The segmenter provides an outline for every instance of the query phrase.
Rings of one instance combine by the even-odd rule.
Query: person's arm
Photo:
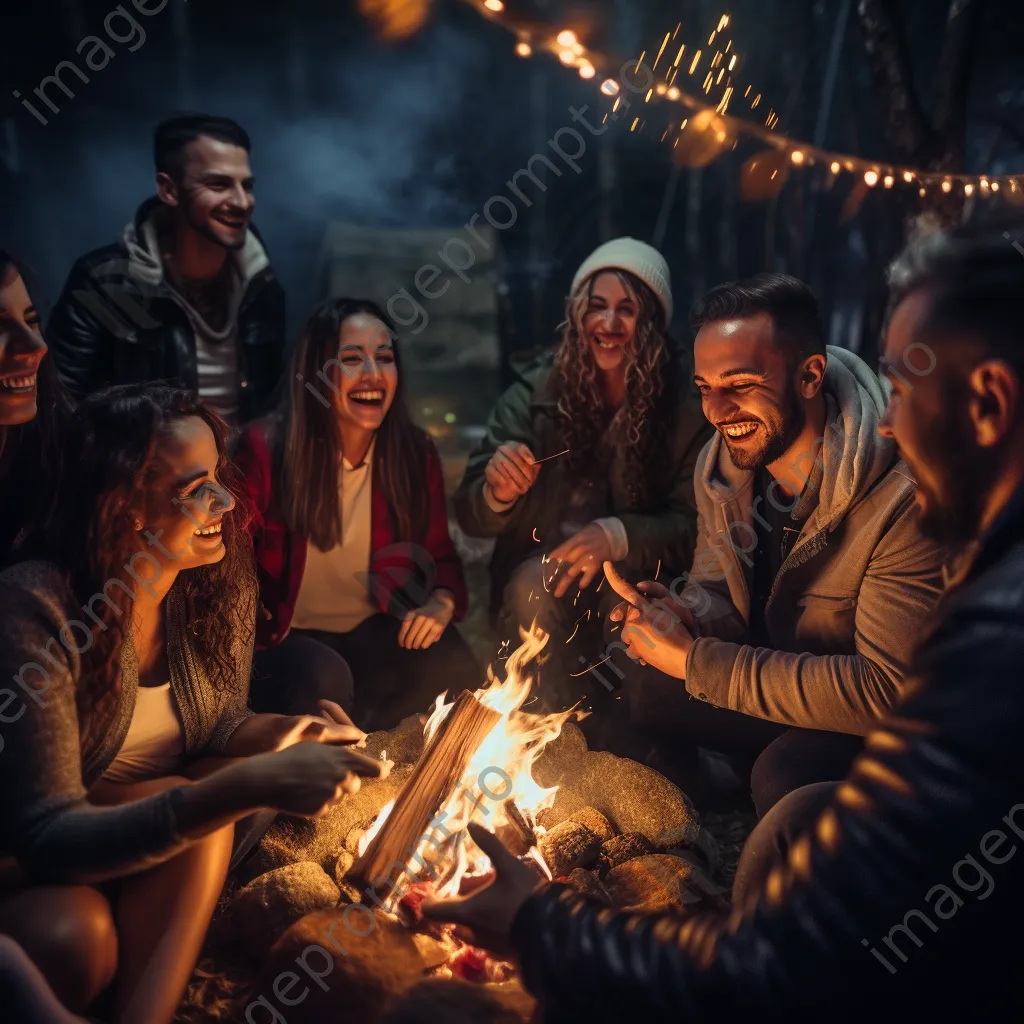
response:
[[[1012,879],[1016,865],[991,866],[1014,855],[1024,834],[1024,806],[1019,789],[1019,737],[1024,726],[1016,653],[1024,649],[1024,628],[1019,617],[997,608],[963,616],[962,630],[944,629],[915,678],[912,697],[867,740],[866,750],[816,825],[790,852],[788,864],[774,870],[755,907],[738,907],[730,919],[706,916],[683,919],[616,912],[553,886],[523,902],[511,932],[525,983],[553,1015],[574,1019],[630,1019],[658,1022],[737,1020],[770,1012],[773,1020],[810,1020],[820,1017],[823,1004],[843,1008],[843,1020],[866,1020],[896,997],[920,1006],[923,991],[934,1006],[943,998],[940,980],[952,970],[973,978],[978,965],[1005,963],[1006,926],[1011,928],[1020,888]],[[933,888],[954,887],[951,871],[963,866],[963,893],[937,899]],[[999,871],[1012,888],[987,901]],[[988,846],[990,830],[1000,830],[1003,838]],[[963,862],[972,851],[980,870]],[[994,851],[988,865],[978,846]],[[963,640],[963,629],[973,629],[972,640]],[[993,882],[983,888],[986,867]]]
[[[665,509],[656,514],[620,513],[616,516],[624,526],[628,549],[623,560],[626,566],[639,572],[653,571],[659,561],[667,568],[678,569],[691,564],[696,541],[697,506],[694,491],[694,474],[699,456],[708,438],[711,428],[699,408],[682,410],[674,452],[677,462],[666,470],[672,477]]]
[[[943,550],[921,536],[911,495],[880,541],[870,561],[855,604],[855,653],[830,655],[784,652],[727,642],[708,637],[695,639],[687,657],[685,672],[687,690],[718,706],[793,726],[862,734],[888,713],[900,696],[904,675],[942,590]]]
[[[46,326],[45,338],[64,388],[76,401],[109,384],[104,367],[109,366],[114,339],[113,328],[122,324],[123,318],[112,306],[110,299],[98,287],[84,260],[79,260],[73,267]]]
[[[534,442],[530,412],[533,393],[525,383],[517,382],[503,394],[489,416],[486,435],[470,455],[463,479],[454,496],[453,501],[457,520],[466,534],[476,537],[495,537],[511,527],[518,519],[518,511],[522,506],[522,500],[506,505],[495,500],[485,479],[486,468],[500,445],[516,442],[531,446]]]
[[[435,571],[433,595],[446,604],[451,600],[453,619],[458,622],[465,616],[468,605],[468,596],[462,563],[449,532],[447,506],[441,460],[432,442],[428,439],[427,446],[428,524],[425,546],[434,563]]]

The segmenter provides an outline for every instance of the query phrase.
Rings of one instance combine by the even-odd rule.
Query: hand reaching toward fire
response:
[[[513,923],[524,902],[535,892],[547,883],[537,878],[537,874],[508,851],[491,831],[474,822],[468,826],[471,837],[491,861],[494,871],[493,881],[469,896],[443,901],[424,903],[422,910],[424,916],[435,921],[453,923],[472,932],[472,943],[501,955],[510,954],[509,939]]]
[[[307,715],[293,716],[274,714],[255,714],[243,720],[234,731],[228,741],[226,752],[231,757],[246,757],[270,751],[281,751],[297,743],[310,741],[329,744],[362,745],[367,735],[355,725],[339,705],[330,701],[321,701],[322,716]]]
[[[439,640],[454,614],[455,604],[454,596],[445,590],[437,590],[433,594],[427,604],[406,614],[399,631],[398,642],[401,647],[409,649],[426,649]]]
[[[578,578],[578,585],[581,590],[590,586],[602,565],[612,557],[611,543],[606,531],[596,523],[591,523],[550,552],[550,562],[558,565],[559,580],[552,593],[558,598],[564,597],[573,580]]]
[[[637,588],[629,584],[615,569],[611,562],[605,562],[604,569],[610,586],[624,600],[625,606],[621,605],[612,612],[612,617],[619,621],[624,621],[621,638],[628,648],[630,656],[654,667],[676,678],[685,679],[688,656],[693,643],[693,637],[686,624],[692,624],[692,617],[687,613],[685,618],[678,613],[674,602],[667,602],[660,597],[650,600]],[[650,593],[650,583],[645,587]]]

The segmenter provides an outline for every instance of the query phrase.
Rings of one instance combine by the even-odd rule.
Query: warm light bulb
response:
[[[655,88],[655,92],[659,95],[665,95],[668,91],[665,83],[658,83]]]
[[[864,175],[864,181],[870,188],[877,184],[879,177],[877,173],[873,170],[867,170]]]
[[[572,65],[576,62],[577,56],[572,49],[563,49],[559,54],[559,58],[562,63],[567,66]]]
[[[833,161],[830,166],[831,173],[836,175],[840,172],[841,166],[838,161]]]
[[[793,164],[800,165],[804,163],[805,159],[805,154],[800,150],[795,150],[790,153],[790,158]]]
[[[950,192],[952,188],[952,183],[947,179],[942,182],[941,187],[942,191],[946,193]]]
[[[893,187],[895,179],[892,175],[886,175],[883,181],[885,188],[889,189]]]
[[[970,183],[966,183],[964,186],[964,194],[968,196],[972,195],[974,191],[974,186]]]
[[[596,71],[592,64],[588,62],[580,65],[579,72],[582,79],[591,79],[595,77]]]
[[[993,181],[990,186],[992,191],[999,191],[1000,186],[998,181]]]
[[[986,178],[982,178],[979,183],[980,187],[983,191],[990,189],[990,184]]]
[[[919,190],[919,194],[923,199],[926,195],[926,188],[922,186]]]
[[[614,80],[609,78],[603,82],[600,88],[602,93],[608,96],[614,96],[618,94],[620,90],[619,83]]]
[[[681,93],[677,87],[673,86],[668,89],[667,98],[672,101],[677,101],[680,99]]]
[[[504,8],[503,0],[484,0],[484,6],[488,9],[496,13],[500,13]]]
[[[914,177],[913,173],[910,171],[905,171],[903,174],[903,180],[908,183],[912,182]]]
[[[558,34],[557,39],[558,45],[565,48],[569,48],[577,43],[577,38],[574,32],[570,30],[564,30]]]
[[[518,56],[525,58],[531,56],[533,51],[531,46],[528,42],[522,41],[515,46],[515,51]]]

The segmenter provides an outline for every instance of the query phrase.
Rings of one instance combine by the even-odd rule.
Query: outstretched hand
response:
[[[687,622],[692,623],[691,617],[684,618],[675,611],[673,605],[658,597],[651,601],[638,587],[632,586],[620,575],[611,562],[605,562],[604,569],[610,586],[625,602],[613,610],[611,617],[616,621],[623,621],[622,642],[627,646],[630,657],[652,666],[673,677],[685,679],[688,656],[694,637],[687,627]]]
[[[525,901],[546,883],[505,848],[495,835],[477,823],[471,823],[468,827],[471,837],[491,861],[494,871],[493,881],[468,896],[425,903],[422,908],[424,916],[435,921],[452,923],[469,930],[473,944],[501,955],[511,955],[509,940],[514,920]]]

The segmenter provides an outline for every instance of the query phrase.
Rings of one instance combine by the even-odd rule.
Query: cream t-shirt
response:
[[[342,542],[325,553],[308,541],[306,565],[291,624],[293,628],[312,629],[341,633],[348,632],[379,611],[367,587],[371,553],[372,511],[372,463],[374,448],[373,442],[359,466],[353,467],[347,459],[343,459],[340,475]]]
[[[103,779],[117,783],[128,783],[175,774],[179,771],[184,751],[184,735],[182,726],[175,708],[170,681],[162,685],[151,687],[138,686],[135,708],[127,735],[115,759],[104,773]]]

